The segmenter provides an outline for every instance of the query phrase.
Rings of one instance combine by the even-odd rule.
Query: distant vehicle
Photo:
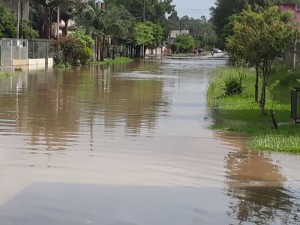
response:
[[[220,49],[216,48],[212,48],[211,53],[212,57],[215,53],[222,53],[222,51]]]
[[[212,51],[215,53],[222,53],[222,50],[221,50],[217,48],[213,48]]]

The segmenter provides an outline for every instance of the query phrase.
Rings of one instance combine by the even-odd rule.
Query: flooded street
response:
[[[160,61],[155,61],[107,66],[94,66],[69,70],[53,69],[46,71],[26,71],[11,77],[0,77],[0,225],[80,225],[87,224],[110,225],[212,225],[259,224],[263,225],[300,224],[300,155],[293,155],[252,151],[246,148],[246,138],[209,130],[207,127],[212,123],[211,110],[206,105],[205,92],[214,70],[226,64],[223,60],[168,59]]]

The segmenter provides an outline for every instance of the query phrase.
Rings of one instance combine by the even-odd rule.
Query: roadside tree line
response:
[[[265,108],[266,100],[266,89],[273,65],[276,61],[284,59],[284,55],[292,49],[296,40],[299,36],[298,26],[291,12],[283,13],[277,5],[278,1],[274,0],[266,0],[262,1],[254,0],[243,1],[229,0],[217,0],[215,7],[211,8],[212,17],[212,21],[216,27],[216,31],[219,37],[219,45],[224,46],[229,54],[230,62],[236,66],[241,66],[254,67],[256,72],[256,80],[254,90],[254,101],[259,103],[262,113],[266,114]],[[285,1],[286,3],[292,1]]]
[[[62,36],[66,36],[71,33],[79,33],[82,35],[72,35],[59,41],[55,40],[53,49],[60,51],[60,55],[56,59],[68,59],[72,56],[62,56],[67,54],[72,55],[77,55],[70,50],[63,52],[60,48],[64,48],[70,44],[63,42],[80,43],[80,38],[76,41],[72,40],[87,35],[93,39],[92,47],[94,51],[95,60],[102,61],[107,57],[114,58],[118,55],[122,55],[132,57],[143,57],[145,49],[154,49],[161,46],[168,38],[170,31],[176,29],[189,29],[191,38],[192,36],[196,43],[190,47],[190,51],[195,47],[214,45],[216,37],[212,24],[203,17],[199,19],[190,18],[186,16],[179,18],[171,0],[129,0],[125,1],[119,0],[114,0],[104,1],[102,5],[94,0],[89,1],[75,0],[30,0],[30,16],[29,21],[21,20],[21,26],[24,28],[20,37],[29,39],[33,38],[58,39],[57,28],[54,28],[53,24],[60,20],[64,21],[65,26],[62,30]],[[0,28],[0,37],[16,38],[17,17],[1,7],[5,13],[1,13]],[[70,20],[75,21],[75,27],[67,27]],[[79,49],[85,49],[85,55],[89,54],[88,45]],[[72,61],[78,61],[77,58]]]

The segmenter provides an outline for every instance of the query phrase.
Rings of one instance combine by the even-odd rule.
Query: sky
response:
[[[186,15],[190,17],[192,17],[196,19],[200,18],[202,15],[206,17],[208,20],[210,17],[210,10],[209,12],[210,7],[214,6],[214,3],[217,1],[215,0],[174,0],[171,2],[175,5],[176,5],[175,9],[178,13],[178,17],[182,17]]]

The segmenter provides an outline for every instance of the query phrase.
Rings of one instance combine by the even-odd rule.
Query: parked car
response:
[[[216,48],[212,48],[211,53],[212,57],[215,53],[222,53],[222,51],[220,49]]]
[[[215,53],[222,53],[222,50],[221,50],[217,48],[213,48],[212,52],[213,51]]]

